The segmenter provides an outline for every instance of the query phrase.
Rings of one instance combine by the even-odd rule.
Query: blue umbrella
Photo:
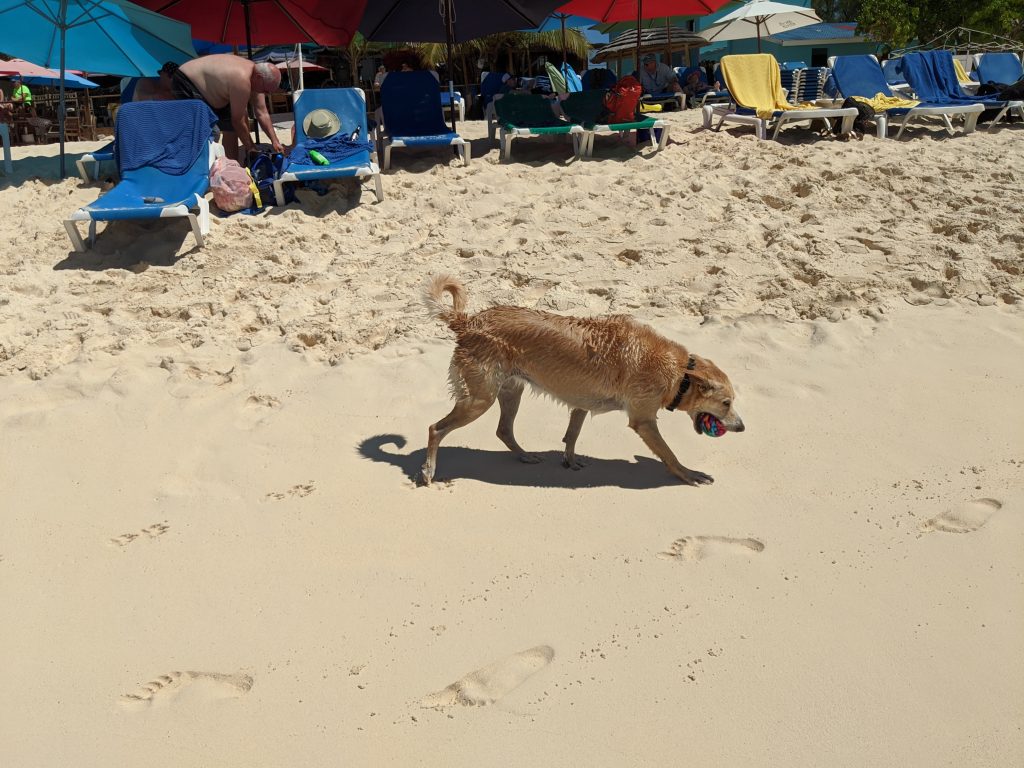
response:
[[[60,140],[60,177],[65,178],[64,137],[64,81],[67,68],[118,75],[141,77],[155,76],[165,61],[180,63],[195,57],[189,25],[169,19],[125,0],[0,0],[0,49],[43,66],[60,69],[60,103],[58,113]]]
[[[24,83],[31,86],[52,87],[59,87],[62,83],[65,89],[88,89],[98,87],[97,83],[69,72],[65,73],[62,81],[59,74],[55,72],[54,77],[34,76],[24,76],[22,79]]]

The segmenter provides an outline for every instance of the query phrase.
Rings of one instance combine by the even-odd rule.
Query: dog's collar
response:
[[[667,410],[674,411],[679,405],[690,386],[691,381],[689,373],[685,373],[680,383],[678,390],[672,401],[666,407]],[[692,354],[688,359],[686,370],[691,371],[695,369],[696,361]]]

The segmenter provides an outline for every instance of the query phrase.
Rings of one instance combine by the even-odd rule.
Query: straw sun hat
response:
[[[337,133],[340,129],[341,125],[339,117],[329,109],[313,109],[303,120],[303,131],[307,137],[317,139],[327,138]]]

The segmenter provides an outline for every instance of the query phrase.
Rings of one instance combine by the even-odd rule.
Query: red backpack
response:
[[[631,122],[636,119],[637,108],[642,94],[642,88],[637,79],[631,76],[624,76],[616,82],[606,94],[604,100],[604,105],[607,117],[607,122],[611,124]]]

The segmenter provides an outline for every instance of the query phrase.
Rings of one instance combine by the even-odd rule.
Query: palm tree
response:
[[[468,61],[482,58],[492,65],[505,54],[512,66],[518,61],[524,71],[528,68],[531,54],[546,51],[562,53],[562,31],[555,30],[541,32],[525,31],[498,33],[456,45],[453,50],[453,57],[463,71],[464,83],[472,80]],[[590,43],[578,28],[566,28],[565,47],[566,54],[585,62],[589,56]],[[416,46],[428,64],[435,66],[445,60],[446,48],[445,43],[427,43]]]

